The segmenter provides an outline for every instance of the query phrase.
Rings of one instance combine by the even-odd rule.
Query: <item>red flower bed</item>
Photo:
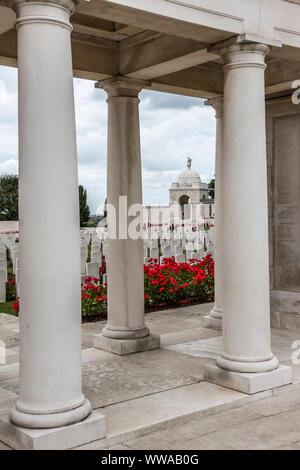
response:
[[[107,308],[107,288],[106,284],[102,285],[99,279],[91,277],[87,277],[82,285],[81,289],[82,309],[82,317],[93,316],[97,316],[102,314]]]
[[[19,311],[19,297],[17,297],[15,302],[13,303],[12,308],[17,314]]]
[[[7,281],[6,284],[6,300],[7,302],[16,299],[16,285],[14,280],[13,277],[9,276]]]
[[[149,310],[157,307],[180,304],[185,300],[192,300],[196,303],[206,302],[210,302],[214,300],[214,262],[210,254],[201,260],[191,259],[189,263],[176,263],[173,257],[169,259],[165,258],[163,264],[158,264],[154,258],[149,265],[144,265],[145,308]],[[82,311],[83,318],[92,317],[100,317],[107,309],[107,285],[102,283],[102,276],[106,268],[101,268],[100,278],[87,277],[81,287]],[[13,306],[14,311],[19,311],[19,298]]]
[[[201,260],[191,259],[189,263],[176,263],[174,258],[164,259],[163,264],[158,264],[154,258],[149,265],[144,265],[144,275],[145,309],[152,309],[156,307],[179,304],[185,299],[190,299],[196,302],[210,302],[214,300],[214,262],[210,254]],[[98,316],[107,310],[107,288],[106,284],[102,285],[99,279],[95,278],[87,278],[82,286],[82,311],[83,317]]]
[[[200,302],[209,302],[214,300],[214,261],[209,254],[201,260],[191,259],[189,263],[175,263],[174,258],[164,259],[163,264],[157,264],[155,258],[149,265],[144,267],[145,277],[145,307],[155,307],[155,305],[162,303],[168,305],[177,303],[181,300],[194,298]]]

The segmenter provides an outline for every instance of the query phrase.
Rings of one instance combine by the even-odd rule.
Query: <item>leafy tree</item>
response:
[[[79,185],[79,196],[80,216],[80,226],[86,226],[87,223],[89,219],[90,213],[89,207],[87,203],[87,192],[82,185]]]
[[[4,175],[0,176],[0,220],[4,221],[13,220],[18,221],[18,175],[6,174]]]
[[[90,219],[87,223],[87,227],[97,227],[97,224],[94,220]]]
[[[214,199],[215,193],[215,179],[212,179],[208,185],[209,190],[209,194],[208,192],[210,198]]]

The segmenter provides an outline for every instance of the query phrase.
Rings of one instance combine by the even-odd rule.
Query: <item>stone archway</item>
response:
[[[183,221],[190,218],[191,209],[190,205],[191,201],[189,196],[185,194],[179,197],[178,201],[180,208],[180,215]]]

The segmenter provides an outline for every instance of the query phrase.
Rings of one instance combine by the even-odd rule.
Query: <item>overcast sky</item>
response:
[[[203,100],[145,90],[140,95],[141,140],[143,173],[143,196],[145,205],[168,204],[168,189],[170,184],[177,179],[179,172],[185,168],[187,155],[192,158],[192,168],[198,171],[203,181],[208,182],[214,175],[215,118],[213,109],[204,105]],[[74,79],[79,171],[79,182],[88,190],[88,202],[92,213],[102,213],[106,192],[106,140],[107,108],[105,92],[94,88],[94,82],[86,80]],[[17,118],[17,69],[0,66],[0,173],[17,173],[18,147]]]

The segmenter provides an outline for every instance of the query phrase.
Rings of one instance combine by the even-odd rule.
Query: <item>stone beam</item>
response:
[[[163,75],[164,65],[161,66],[161,75],[152,78],[150,89],[171,93],[204,98],[209,98],[221,95],[223,88],[223,76],[222,65],[213,62]],[[119,74],[118,57],[118,44],[112,41],[96,38],[89,38],[88,40],[78,33],[72,33],[73,73],[75,77],[93,80],[100,80]],[[288,91],[292,91],[291,87],[292,81],[300,78],[300,62],[282,61],[271,58],[266,69],[266,95]],[[16,32],[14,29],[0,35],[0,65],[17,66],[17,49]]]
[[[12,66],[17,67],[17,34],[15,29],[11,29],[11,30],[5,33],[0,36],[0,65]]]
[[[273,94],[285,92],[290,91],[292,92],[293,91],[292,86],[293,81],[286,81],[288,82],[278,83],[277,83],[273,85],[269,85],[265,87],[265,92],[266,96],[273,95]]]
[[[100,38],[90,38],[87,40],[83,35],[76,33],[71,34],[72,42],[72,52],[74,75],[80,78],[94,79],[99,80],[119,73],[118,48],[118,43]]]
[[[114,22],[99,18],[95,18],[88,15],[75,13],[71,18],[71,22],[73,27],[73,31],[76,32],[94,37],[109,38],[114,35],[116,40],[121,40],[127,37],[126,35],[122,34],[115,34]]]
[[[98,37],[112,39],[116,41],[120,41],[129,37],[129,36],[137,34],[143,31],[142,29],[137,27],[118,23],[97,17],[89,16],[91,15],[81,14],[76,13],[71,17],[71,21],[74,31],[80,33],[95,37]]]
[[[300,79],[300,62],[289,61],[270,58],[265,74],[266,84],[266,94],[276,93],[288,90],[291,90],[291,85],[294,80]]]
[[[162,32],[169,34],[175,34],[179,37],[184,37],[208,43],[215,43],[242,31],[239,23],[237,31],[222,31],[215,28],[203,26],[199,28],[199,24],[195,24],[191,22],[184,22],[179,19],[177,19],[137,9],[129,6],[125,6],[118,4],[114,4],[107,1],[97,0],[92,0],[87,4],[80,5],[78,12],[83,14],[113,21],[117,21],[124,24],[133,26],[147,30]]]
[[[86,11],[92,11],[102,17],[108,19],[118,18],[118,21],[153,30],[198,40],[213,44],[230,36],[246,33],[259,34],[263,37],[282,41],[283,44],[300,48],[299,9],[299,3],[278,0],[274,1],[260,1],[238,0],[230,1],[208,0],[91,0],[90,4],[83,7]],[[276,2],[276,9],[272,4]]]
[[[137,27],[135,26],[127,25],[120,23],[115,23],[115,31],[120,34],[122,34],[126,36],[132,36],[137,34],[143,31],[145,29],[143,28]]]
[[[205,99],[216,98],[223,95],[219,94],[221,93],[210,92],[206,90],[200,89],[185,88],[184,86],[175,86],[171,84],[161,83],[158,81],[152,81],[151,86],[147,87],[147,89],[155,91],[185,96],[200,98]]]
[[[213,98],[222,95],[223,91],[223,72],[222,67],[217,64],[211,64],[213,63],[195,67],[164,76],[155,78],[151,83],[150,89],[171,93],[202,98]]]
[[[10,9],[3,6],[0,6],[0,35],[11,29],[13,27],[15,20],[15,13]]]
[[[120,71],[122,75],[142,79],[151,79],[193,67],[202,63],[208,62],[220,58],[216,54],[208,52],[206,48],[206,44],[196,41],[152,32],[144,32],[132,38],[125,40],[120,43]]]
[[[93,16],[83,14],[75,13],[71,16],[71,22],[73,26],[76,25],[84,27],[89,28],[94,31],[97,30],[101,32],[106,32],[110,33],[114,32],[114,23],[115,22],[96,17],[95,19]]]
[[[72,33],[72,51],[74,76],[87,79],[96,80],[101,80],[113,75],[118,75],[118,54],[117,43],[102,39],[93,39],[85,40],[79,33]],[[17,37],[16,30],[13,29],[0,36],[0,65],[17,66]]]

